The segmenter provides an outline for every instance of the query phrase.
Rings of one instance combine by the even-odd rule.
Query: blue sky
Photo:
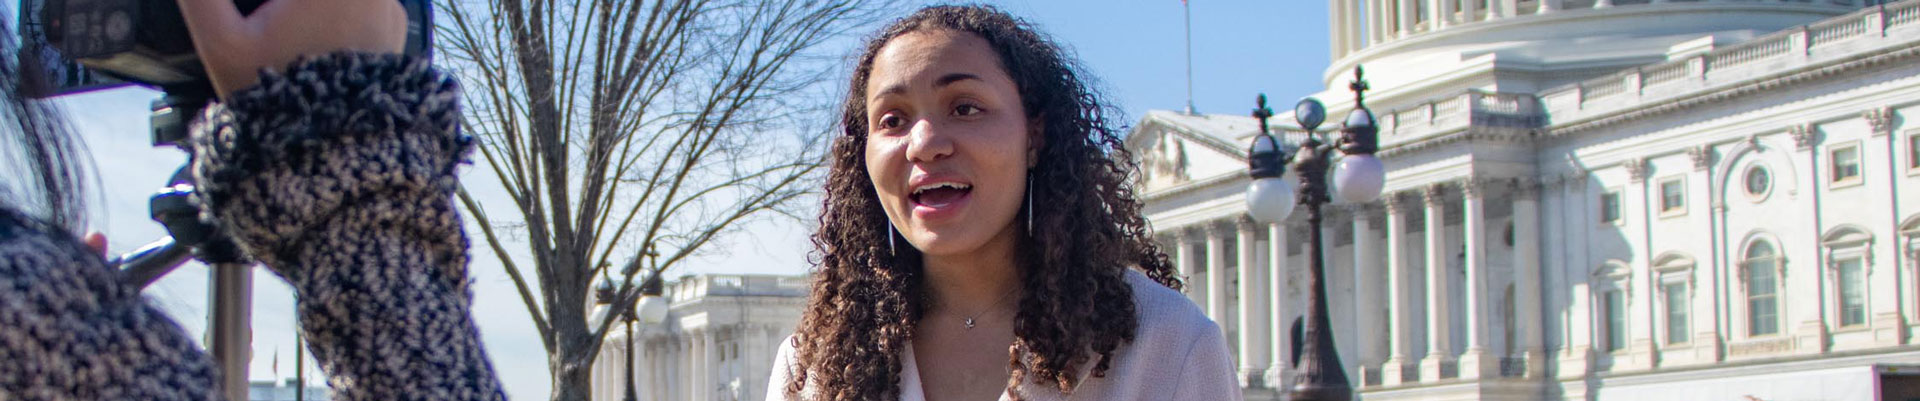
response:
[[[1281,100],[1296,98],[1321,91],[1320,76],[1328,61],[1326,2],[1317,0],[1194,0],[1191,5],[1192,33],[1193,102],[1200,113],[1247,114],[1259,92]],[[1130,126],[1149,110],[1181,110],[1187,105],[1187,58],[1180,1],[1005,0],[987,2],[1031,21],[1072,50],[1125,115],[1119,120]],[[103,199],[95,204],[95,226],[109,234],[111,250],[123,253],[165,233],[147,218],[146,198],[185,159],[179,151],[148,147],[148,105],[159,93],[140,89],[117,89],[62,98],[72,119],[85,138],[99,170]],[[550,389],[544,352],[499,263],[485,249],[474,249],[475,315],[495,365],[512,399],[546,399]],[[706,256],[669,275],[712,273],[804,273],[807,226],[780,220],[756,222]],[[292,299],[286,285],[263,270],[256,271],[252,376],[256,380],[292,375],[293,343]],[[207,268],[187,265],[144,292],[198,338],[205,328]],[[491,185],[489,174],[470,169],[462,174],[472,187]]]

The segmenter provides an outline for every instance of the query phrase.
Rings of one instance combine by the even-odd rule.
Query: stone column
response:
[[[1457,3],[1461,6],[1460,13],[1460,19],[1463,24],[1475,22],[1480,20],[1479,14],[1480,12],[1479,1],[1475,0],[1462,0]]]
[[[1689,149],[1688,154],[1692,163],[1692,169],[1687,178],[1687,207],[1699,231],[1707,234],[1709,241],[1695,240],[1696,246],[1693,252],[1697,261],[1704,259],[1705,263],[1696,262],[1690,288],[1691,308],[1689,315],[1692,332],[1693,360],[1697,363],[1707,363],[1722,360],[1722,342],[1720,332],[1723,317],[1719,305],[1722,292],[1718,266],[1734,266],[1719,259],[1722,255],[1713,248],[1724,241],[1718,238],[1721,234],[1716,228],[1715,221],[1723,215],[1717,211],[1725,205],[1712,196],[1711,171],[1713,152],[1710,145],[1701,145]],[[1739,179],[1733,179],[1727,185],[1738,185]]]
[[[1343,275],[1337,249],[1340,222],[1350,215],[1351,205],[1329,205],[1322,206],[1323,222],[1319,230],[1322,240],[1323,274],[1328,312],[1328,329],[1333,338],[1349,341],[1334,341],[1334,349],[1342,364],[1338,367],[1348,374],[1350,383],[1358,387],[1358,375],[1354,373],[1359,360],[1356,346],[1362,336],[1358,334],[1354,324],[1357,317],[1350,303],[1354,294],[1348,281],[1352,278],[1350,270]],[[1351,266],[1352,261],[1348,260],[1344,266]],[[1306,268],[1311,268],[1310,258]],[[1310,337],[1301,341],[1311,341]]]
[[[1428,353],[1420,363],[1420,377],[1423,382],[1430,382],[1442,379],[1442,368],[1456,361],[1451,344],[1451,314],[1449,296],[1452,284],[1448,276],[1447,252],[1444,213],[1446,198],[1445,183],[1435,183],[1426,187],[1423,193],[1425,202],[1426,276]]]
[[[1263,384],[1264,371],[1270,366],[1269,336],[1266,332],[1271,315],[1268,311],[1268,298],[1265,291],[1266,279],[1266,269],[1261,268],[1258,261],[1259,245],[1257,241],[1258,229],[1263,228],[1245,215],[1234,220],[1238,238],[1237,244],[1239,259],[1239,321],[1240,380],[1243,387],[1258,387]]]
[[[1174,261],[1181,281],[1186,284],[1186,295],[1195,305],[1200,306],[1202,312],[1206,310],[1204,299],[1204,283],[1200,281],[1203,277],[1197,277],[1198,258],[1192,248],[1192,243],[1195,239],[1195,235],[1190,228],[1176,228],[1174,232]],[[1203,284],[1198,286],[1193,284]]]
[[[1876,346],[1893,346],[1907,343],[1908,322],[1904,318],[1901,306],[1902,281],[1899,267],[1902,263],[1902,243],[1897,226],[1904,217],[1889,213],[1885,223],[1894,235],[1890,240],[1874,241],[1866,261],[1866,276],[1870,325]],[[1871,137],[1862,148],[1863,166],[1873,166],[1877,170],[1884,166],[1885,177],[1898,177],[1906,161],[1897,149],[1905,149],[1900,143],[1906,141],[1905,137],[1893,134],[1895,127],[1895,113],[1892,108],[1883,106],[1869,109],[1860,115],[1869,123]],[[1889,184],[1872,196],[1886,196],[1891,204],[1899,204],[1895,194],[1898,187],[1890,178]],[[1884,161],[1872,160],[1884,154]]]
[[[1626,294],[1633,298],[1626,301],[1628,305],[1629,347],[1626,360],[1616,357],[1611,370],[1616,372],[1649,369],[1654,366],[1654,341],[1657,337],[1653,310],[1657,305],[1653,297],[1659,292],[1654,286],[1658,283],[1651,267],[1653,254],[1644,254],[1632,258],[1633,272],[1628,287],[1640,287],[1628,290]],[[1627,236],[1629,242],[1635,244],[1633,249],[1652,249],[1649,227],[1654,216],[1647,181],[1650,165],[1643,159],[1629,159],[1622,164],[1629,174],[1630,184],[1624,188],[1622,204],[1623,232],[1630,226],[1632,234]]]
[[[1538,202],[1538,181],[1530,177],[1521,177],[1511,182],[1514,245],[1512,266],[1516,273],[1515,304],[1516,323],[1520,326],[1512,348],[1521,350],[1525,359],[1526,376],[1530,378],[1542,377],[1545,371],[1545,357],[1543,345],[1545,338],[1543,327],[1541,271],[1539,207]]]
[[[1354,289],[1353,312],[1354,324],[1358,340],[1354,357],[1362,368],[1379,366],[1385,359],[1387,309],[1388,304],[1383,296],[1384,279],[1387,275],[1383,273],[1380,240],[1370,220],[1375,208],[1370,205],[1354,205],[1352,222],[1353,236],[1353,281]]]
[[[1348,27],[1344,26],[1347,19],[1347,11],[1346,4],[1356,0],[1328,0],[1328,21],[1330,49],[1330,60],[1338,60],[1347,52],[1348,44],[1348,39],[1345,33]]]
[[[1565,348],[1557,365],[1558,375],[1561,379],[1576,379],[1586,376],[1591,369],[1593,332],[1593,316],[1591,288],[1591,274],[1593,266],[1587,259],[1586,253],[1590,246],[1587,240],[1587,233],[1592,230],[1597,218],[1587,190],[1587,177],[1585,171],[1576,171],[1565,176],[1565,202],[1568,218],[1571,222],[1564,227],[1568,234],[1569,259],[1566,264],[1568,269],[1564,274],[1568,279],[1570,291],[1570,315],[1567,320],[1570,343]]]
[[[648,361],[650,374],[648,380],[648,386],[644,391],[646,399],[653,400],[668,399],[665,390],[668,382],[666,378],[667,373],[670,369],[665,364],[671,359],[662,343],[655,341],[650,341],[649,347],[651,356]]]
[[[1283,388],[1287,386],[1286,373],[1291,367],[1291,322],[1298,308],[1292,303],[1289,294],[1291,271],[1288,262],[1288,249],[1289,241],[1287,223],[1282,222],[1268,225],[1270,261],[1271,266],[1268,276],[1269,284],[1267,294],[1273,312],[1268,321],[1269,338],[1272,345],[1270,351],[1270,366],[1262,379],[1273,388]]]
[[[669,337],[670,355],[670,363],[672,368],[668,370],[668,395],[671,400],[684,400],[688,398],[685,393],[690,379],[689,375],[690,361],[687,356],[692,340],[690,333],[683,331],[680,338]]]
[[[708,328],[703,328],[694,333],[694,347],[689,355],[690,361],[690,375],[692,379],[688,391],[690,398],[700,400],[711,399],[708,390],[708,365],[711,360],[711,338],[708,334]]]
[[[1413,359],[1414,327],[1421,313],[1408,309],[1417,303],[1412,296],[1412,286],[1419,281],[1412,274],[1403,235],[1406,230],[1405,217],[1417,207],[1418,201],[1399,193],[1389,193],[1384,196],[1385,214],[1386,269],[1388,316],[1390,338],[1388,349],[1389,356],[1382,368],[1382,383],[1389,386],[1418,381],[1418,371]]]
[[[1470,380],[1481,377],[1494,377],[1498,375],[1499,361],[1487,348],[1489,344],[1489,291],[1487,287],[1486,235],[1484,201],[1488,180],[1469,176],[1462,185],[1463,203],[1463,224],[1465,252],[1465,273],[1463,279],[1465,301],[1466,349],[1460,359],[1459,373],[1461,378]],[[1470,5],[1476,2],[1466,1]]]
[[[1207,237],[1206,241],[1207,251],[1206,260],[1208,289],[1206,306],[1209,317],[1213,319],[1223,331],[1223,336],[1230,326],[1228,319],[1230,278],[1226,270],[1226,261],[1230,250],[1226,248],[1225,237],[1231,233],[1225,225],[1214,223],[1208,223],[1206,230]]]
[[[1362,0],[1343,0],[1347,11],[1344,24],[1345,28],[1347,50],[1344,54],[1350,54],[1364,48],[1366,43],[1363,37],[1365,26],[1364,22],[1366,18],[1361,6]]]
[[[1828,315],[1824,306],[1837,296],[1829,290],[1833,276],[1826,273],[1828,258],[1822,256],[1825,247],[1819,241],[1820,230],[1798,230],[1783,238],[1780,251],[1786,260],[1780,280],[1783,291],[1778,298],[1782,323],[1798,321],[1797,328],[1782,327],[1783,333],[1795,339],[1795,353],[1808,354],[1824,353],[1830,349]],[[1827,161],[1816,150],[1820,141],[1818,130],[1811,124],[1794,124],[1786,130],[1795,144],[1794,158],[1808,166],[1820,166]],[[1799,196],[1794,198],[1795,208],[1801,211],[1797,217],[1804,227],[1822,227],[1820,208],[1821,199],[1815,196]],[[1827,177],[1824,167],[1802,170],[1807,174],[1797,174],[1799,190],[1817,194]],[[1795,263],[1796,257],[1804,258],[1805,263]]]
[[[1399,0],[1399,6],[1396,13],[1398,23],[1393,36],[1396,38],[1404,38],[1414,34],[1414,26],[1417,20],[1417,6],[1414,2],[1421,1],[1437,2],[1441,0]]]
[[[631,348],[627,349],[628,357],[633,358],[631,365],[634,371],[631,375],[623,375],[619,378],[620,388],[615,390],[623,399],[628,388],[633,388],[636,396],[644,384],[644,380],[650,372],[645,363],[644,343],[638,342],[637,332],[636,337]],[[624,367],[629,365],[627,360],[618,361]],[[636,331],[643,327],[640,323],[636,322]]]
[[[745,327],[745,333],[741,340],[746,349],[746,353],[742,358],[741,362],[747,373],[767,372],[771,370],[772,357],[777,353],[777,348],[772,348],[768,340],[770,327],[762,324],[749,324]],[[764,399],[767,389],[763,388],[767,385],[766,380],[743,380],[743,385],[746,389],[744,399]]]
[[[1366,0],[1367,4],[1365,12],[1365,21],[1366,45],[1378,44],[1382,42],[1383,22],[1384,6],[1388,0]]]

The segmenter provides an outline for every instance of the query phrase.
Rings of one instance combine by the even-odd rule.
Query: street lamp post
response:
[[[1315,130],[1325,119],[1325,107],[1313,98],[1304,99],[1296,105],[1295,118],[1307,135],[1294,156],[1288,157],[1275,137],[1269,133],[1267,121],[1274,113],[1267,108],[1264,94],[1259,97],[1253,116],[1260,121],[1261,133],[1249,149],[1249,175],[1252,180],[1247,195],[1249,214],[1257,221],[1270,224],[1284,222],[1297,204],[1306,206],[1309,227],[1310,287],[1306,320],[1294,383],[1287,391],[1291,400],[1346,401],[1352,399],[1352,387],[1341,364],[1332,339],[1326,299],[1321,206],[1331,201],[1334,194],[1345,202],[1369,202],[1378,197],[1384,184],[1384,166],[1373,155],[1377,145],[1377,127],[1373,116],[1364,104],[1364,93],[1368,88],[1360,68],[1356,67],[1350,89],[1355,93],[1355,108],[1345,121],[1337,139],[1331,145],[1323,143]],[[1294,166],[1299,183],[1297,190],[1284,176],[1289,165]],[[1331,168],[1338,190],[1330,190],[1326,176]],[[1342,153],[1336,168],[1333,158],[1335,149]]]
[[[634,401],[638,399],[634,383],[634,360],[636,352],[634,345],[634,326],[636,322],[644,324],[657,324],[663,322],[668,310],[667,301],[662,298],[663,285],[659,270],[655,269],[640,286],[636,300],[638,304],[625,309],[620,317],[626,332],[625,340],[624,401]],[[594,314],[596,320],[607,313],[616,296],[613,284],[609,281],[603,281],[596,289],[596,310]]]

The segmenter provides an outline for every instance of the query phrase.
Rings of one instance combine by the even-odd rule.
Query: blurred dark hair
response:
[[[813,387],[824,400],[868,400],[897,398],[904,350],[925,307],[921,255],[909,246],[889,253],[888,223],[867,173],[864,152],[867,135],[865,92],[875,56],[890,40],[912,32],[946,30],[979,36],[988,43],[1017,87],[1027,117],[1044,136],[1037,163],[1031,170],[1034,225],[1043,228],[1021,238],[1016,255],[1023,293],[1014,322],[1015,343],[1009,351],[1010,394],[1025,380],[1069,391],[1077,385],[1079,368],[1090,365],[1094,377],[1103,377],[1118,346],[1133,340],[1137,324],[1132,292],[1125,279],[1128,269],[1137,269],[1164,286],[1182,288],[1166,255],[1151,241],[1129,178],[1135,167],[1109,117],[1112,113],[1069,54],[1027,22],[988,6],[939,6],[925,8],[890,25],[868,41],[855,67],[841,116],[842,134],[833,141],[820,225],[813,234],[816,262],[812,294],[795,337],[795,370],[784,391],[794,394]]]
[[[85,146],[70,128],[61,108],[53,102],[27,98],[22,91],[23,77],[39,76],[35,65],[21,62],[23,53],[16,32],[6,18],[0,18],[0,135],[6,139],[0,146],[0,161],[8,172],[0,175],[0,207],[43,221],[70,233],[77,234],[85,228],[86,189],[89,167]]]

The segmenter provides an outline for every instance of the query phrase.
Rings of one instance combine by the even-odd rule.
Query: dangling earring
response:
[[[897,251],[895,245],[895,228],[889,223],[886,224],[887,230],[887,236],[889,248],[889,256],[897,256]]]
[[[1027,207],[1027,231],[1030,237],[1033,235],[1033,219],[1035,212],[1033,201],[1033,175],[1030,169],[1028,176]]]

